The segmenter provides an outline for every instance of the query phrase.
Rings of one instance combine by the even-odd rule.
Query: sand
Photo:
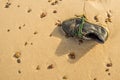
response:
[[[120,12],[119,8],[120,2],[119,0],[66,0],[56,0],[58,1],[50,0],[8,0],[0,0],[0,38],[1,36],[0,43],[0,80],[120,80],[120,63],[119,65],[120,60],[119,55],[120,57],[120,26]],[[72,18],[76,15],[83,15],[81,14],[85,14],[85,15],[89,21],[97,24],[104,25],[109,31],[109,36],[107,41],[103,44],[94,44],[94,41],[86,41],[80,44],[79,44],[77,40],[72,38],[66,38],[65,35],[57,25],[58,24],[66,19]],[[104,22],[107,17],[107,12],[109,12],[111,16],[111,22]],[[99,22],[94,21],[94,16],[98,16]],[[84,1],[85,3],[85,9],[84,6]]]

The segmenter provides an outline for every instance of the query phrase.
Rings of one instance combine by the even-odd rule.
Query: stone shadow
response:
[[[52,34],[53,37],[56,37],[61,39],[61,41],[55,52],[56,55],[59,56],[65,55],[71,53],[69,52],[74,52],[75,54],[75,59],[74,60],[69,58],[68,57],[68,62],[73,63],[74,63],[84,56],[84,55],[92,49],[96,44],[96,42],[94,41],[85,41],[79,45],[79,43],[78,39],[72,38],[74,37],[68,37],[70,38],[65,37],[65,33],[63,31],[61,27],[56,27],[51,34]]]

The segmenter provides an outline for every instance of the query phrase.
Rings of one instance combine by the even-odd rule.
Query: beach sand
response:
[[[120,63],[119,65],[120,59],[120,30],[120,8],[119,10],[120,4],[120,0],[1,0],[0,3],[0,60],[0,80],[120,80]],[[83,15],[84,13],[88,20],[89,21],[97,24],[104,25],[109,31],[109,36],[107,41],[103,44],[96,43],[93,41],[85,41],[79,44],[77,40],[73,38],[66,38],[61,28],[57,26],[63,21],[70,18],[74,18],[76,14],[77,15]],[[107,13],[109,13],[112,21],[107,22],[105,21],[108,16]],[[96,22],[94,18],[96,15],[100,22]]]

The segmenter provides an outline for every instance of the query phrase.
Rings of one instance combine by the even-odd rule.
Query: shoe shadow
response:
[[[70,59],[68,56],[68,62],[73,63],[77,62],[80,58],[81,58],[88,52],[96,45],[96,42],[92,41],[85,41],[82,43],[80,45],[78,39],[73,38],[71,37],[69,38],[65,37],[65,33],[63,32],[61,27],[56,27],[51,34],[52,34],[53,37],[57,37],[61,39],[61,41],[55,52],[56,55],[59,56],[65,55],[71,53],[69,52],[74,52],[75,54],[75,59]]]

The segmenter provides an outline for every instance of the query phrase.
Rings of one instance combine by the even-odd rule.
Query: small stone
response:
[[[17,5],[18,9],[20,6],[21,5]]]
[[[99,22],[98,16],[94,16],[94,20],[97,22]]]
[[[18,73],[21,74],[21,72],[22,71],[18,70]]]
[[[97,80],[97,78],[92,79],[95,80]]]
[[[57,13],[56,9],[55,11],[54,9],[53,13]]]
[[[10,32],[10,29],[8,29],[7,32]]]
[[[62,79],[67,79],[67,77],[65,76],[63,76]]]
[[[56,20],[58,21],[54,24],[57,25],[59,27],[60,27],[62,23],[61,22],[60,20]]]
[[[60,19],[59,21],[58,19],[57,21],[61,23]]]
[[[10,8],[8,7],[12,4],[8,2],[7,2],[5,6],[5,8]]]
[[[46,68],[49,69],[53,69],[53,67],[54,69],[53,64],[51,64]]]
[[[112,73],[108,73],[109,77],[111,74]]]
[[[107,24],[108,23],[108,19],[105,19],[105,23]]]
[[[53,0],[48,0],[48,2],[51,2]]]
[[[110,22],[111,23],[112,22],[111,18],[106,18],[105,21],[106,23]]]
[[[69,58],[71,59],[75,59],[76,57],[75,58],[75,53],[74,52],[70,52],[68,55]]]
[[[32,10],[33,9],[28,9],[27,13],[28,12],[29,14]]]
[[[38,34],[37,30],[36,32],[35,30],[34,35]]]
[[[56,0],[55,1],[51,3],[51,5],[55,5],[58,4],[58,1]]]
[[[40,18],[42,18],[46,17],[47,13],[48,12],[43,12],[40,16]]]
[[[59,2],[56,0],[55,1],[54,3],[57,4]]]
[[[21,29],[21,26],[19,26],[19,29]]]
[[[20,52],[16,52],[14,55],[15,58],[20,58],[21,54]]]
[[[9,8],[9,5],[5,5],[5,8]]]
[[[111,18],[108,18],[108,22],[112,23],[110,22],[112,22]]]
[[[26,41],[24,45],[26,46],[28,43]]]
[[[52,1],[51,5],[55,5],[54,1],[53,3]]]
[[[107,13],[107,17],[110,18],[111,18],[111,14],[108,12]]]
[[[110,70],[108,69],[104,70],[107,72]]]
[[[25,27],[25,24],[23,24],[23,27]]]
[[[52,34],[48,35],[51,37],[52,37]]]
[[[17,63],[21,63],[21,60],[19,59],[17,59]]]
[[[108,67],[112,67],[112,63],[107,63],[106,66]]]
[[[30,44],[33,45],[33,43]]]
[[[36,70],[40,70],[40,66],[38,65],[37,64]]]

